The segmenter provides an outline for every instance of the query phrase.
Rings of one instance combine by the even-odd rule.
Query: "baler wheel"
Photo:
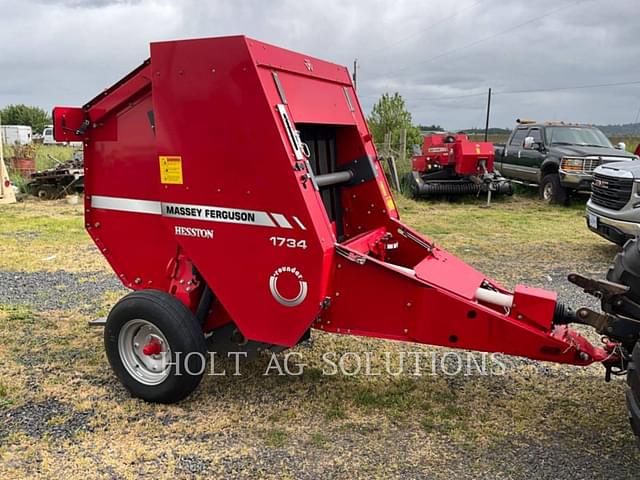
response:
[[[169,403],[178,402],[187,396],[199,385],[206,367],[206,344],[201,327],[193,314],[182,302],[165,292],[154,290],[143,290],[128,294],[113,307],[108,316],[104,332],[105,348],[109,362],[115,374],[132,395],[150,402]]]

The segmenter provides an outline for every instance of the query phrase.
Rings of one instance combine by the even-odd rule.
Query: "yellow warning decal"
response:
[[[393,200],[392,197],[388,197],[386,200],[386,204],[387,208],[389,211],[393,211],[397,209],[396,208]]]
[[[162,184],[183,184],[182,164],[182,160],[181,156],[159,156],[160,172],[160,179]]]
[[[383,181],[381,179],[379,182],[379,185],[382,195],[385,197],[389,196],[389,194],[387,190]]]

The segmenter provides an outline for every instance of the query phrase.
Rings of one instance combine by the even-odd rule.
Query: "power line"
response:
[[[550,11],[545,14],[538,16],[521,23],[515,25],[507,29],[469,43],[428,58],[416,63],[399,68],[394,69],[394,74],[416,66],[431,62],[431,61],[445,57],[450,54],[460,50],[470,48],[515,30],[522,27],[533,23],[539,20],[550,16],[560,11],[591,0],[579,0],[577,1],[560,7]]]

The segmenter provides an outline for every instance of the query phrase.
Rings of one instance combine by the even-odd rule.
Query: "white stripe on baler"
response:
[[[147,200],[96,195],[91,197],[91,207],[100,209],[168,216],[175,218],[197,219],[207,221],[230,223],[241,223],[271,227],[277,226],[286,229],[294,229],[285,215],[277,213],[269,213],[262,211],[246,210],[221,207],[169,203]],[[251,214],[256,219],[250,222],[234,220],[234,216],[218,214],[222,212],[238,214],[244,213]],[[175,212],[176,208],[185,208],[194,213],[183,215]],[[292,216],[295,222],[303,231],[307,229],[297,216]],[[275,225],[271,219],[275,220]]]
[[[302,230],[306,230],[306,228],[304,224],[300,221],[298,217],[294,216],[291,217],[294,219],[294,220]]]
[[[124,198],[119,197],[99,196],[95,195],[91,197],[91,206],[94,208],[131,212],[138,213],[143,213],[161,215],[162,211],[161,206],[161,202],[155,201]]]
[[[271,215],[274,219],[278,225],[278,226],[282,228],[290,229],[294,228],[292,226],[284,215],[277,213],[271,213]]]

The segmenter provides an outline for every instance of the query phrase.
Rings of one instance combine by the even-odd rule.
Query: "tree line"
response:
[[[0,122],[4,125],[23,125],[30,126],[34,133],[42,133],[45,127],[52,124],[51,115],[42,108],[34,106],[29,106],[22,104],[12,104],[0,109]]]

